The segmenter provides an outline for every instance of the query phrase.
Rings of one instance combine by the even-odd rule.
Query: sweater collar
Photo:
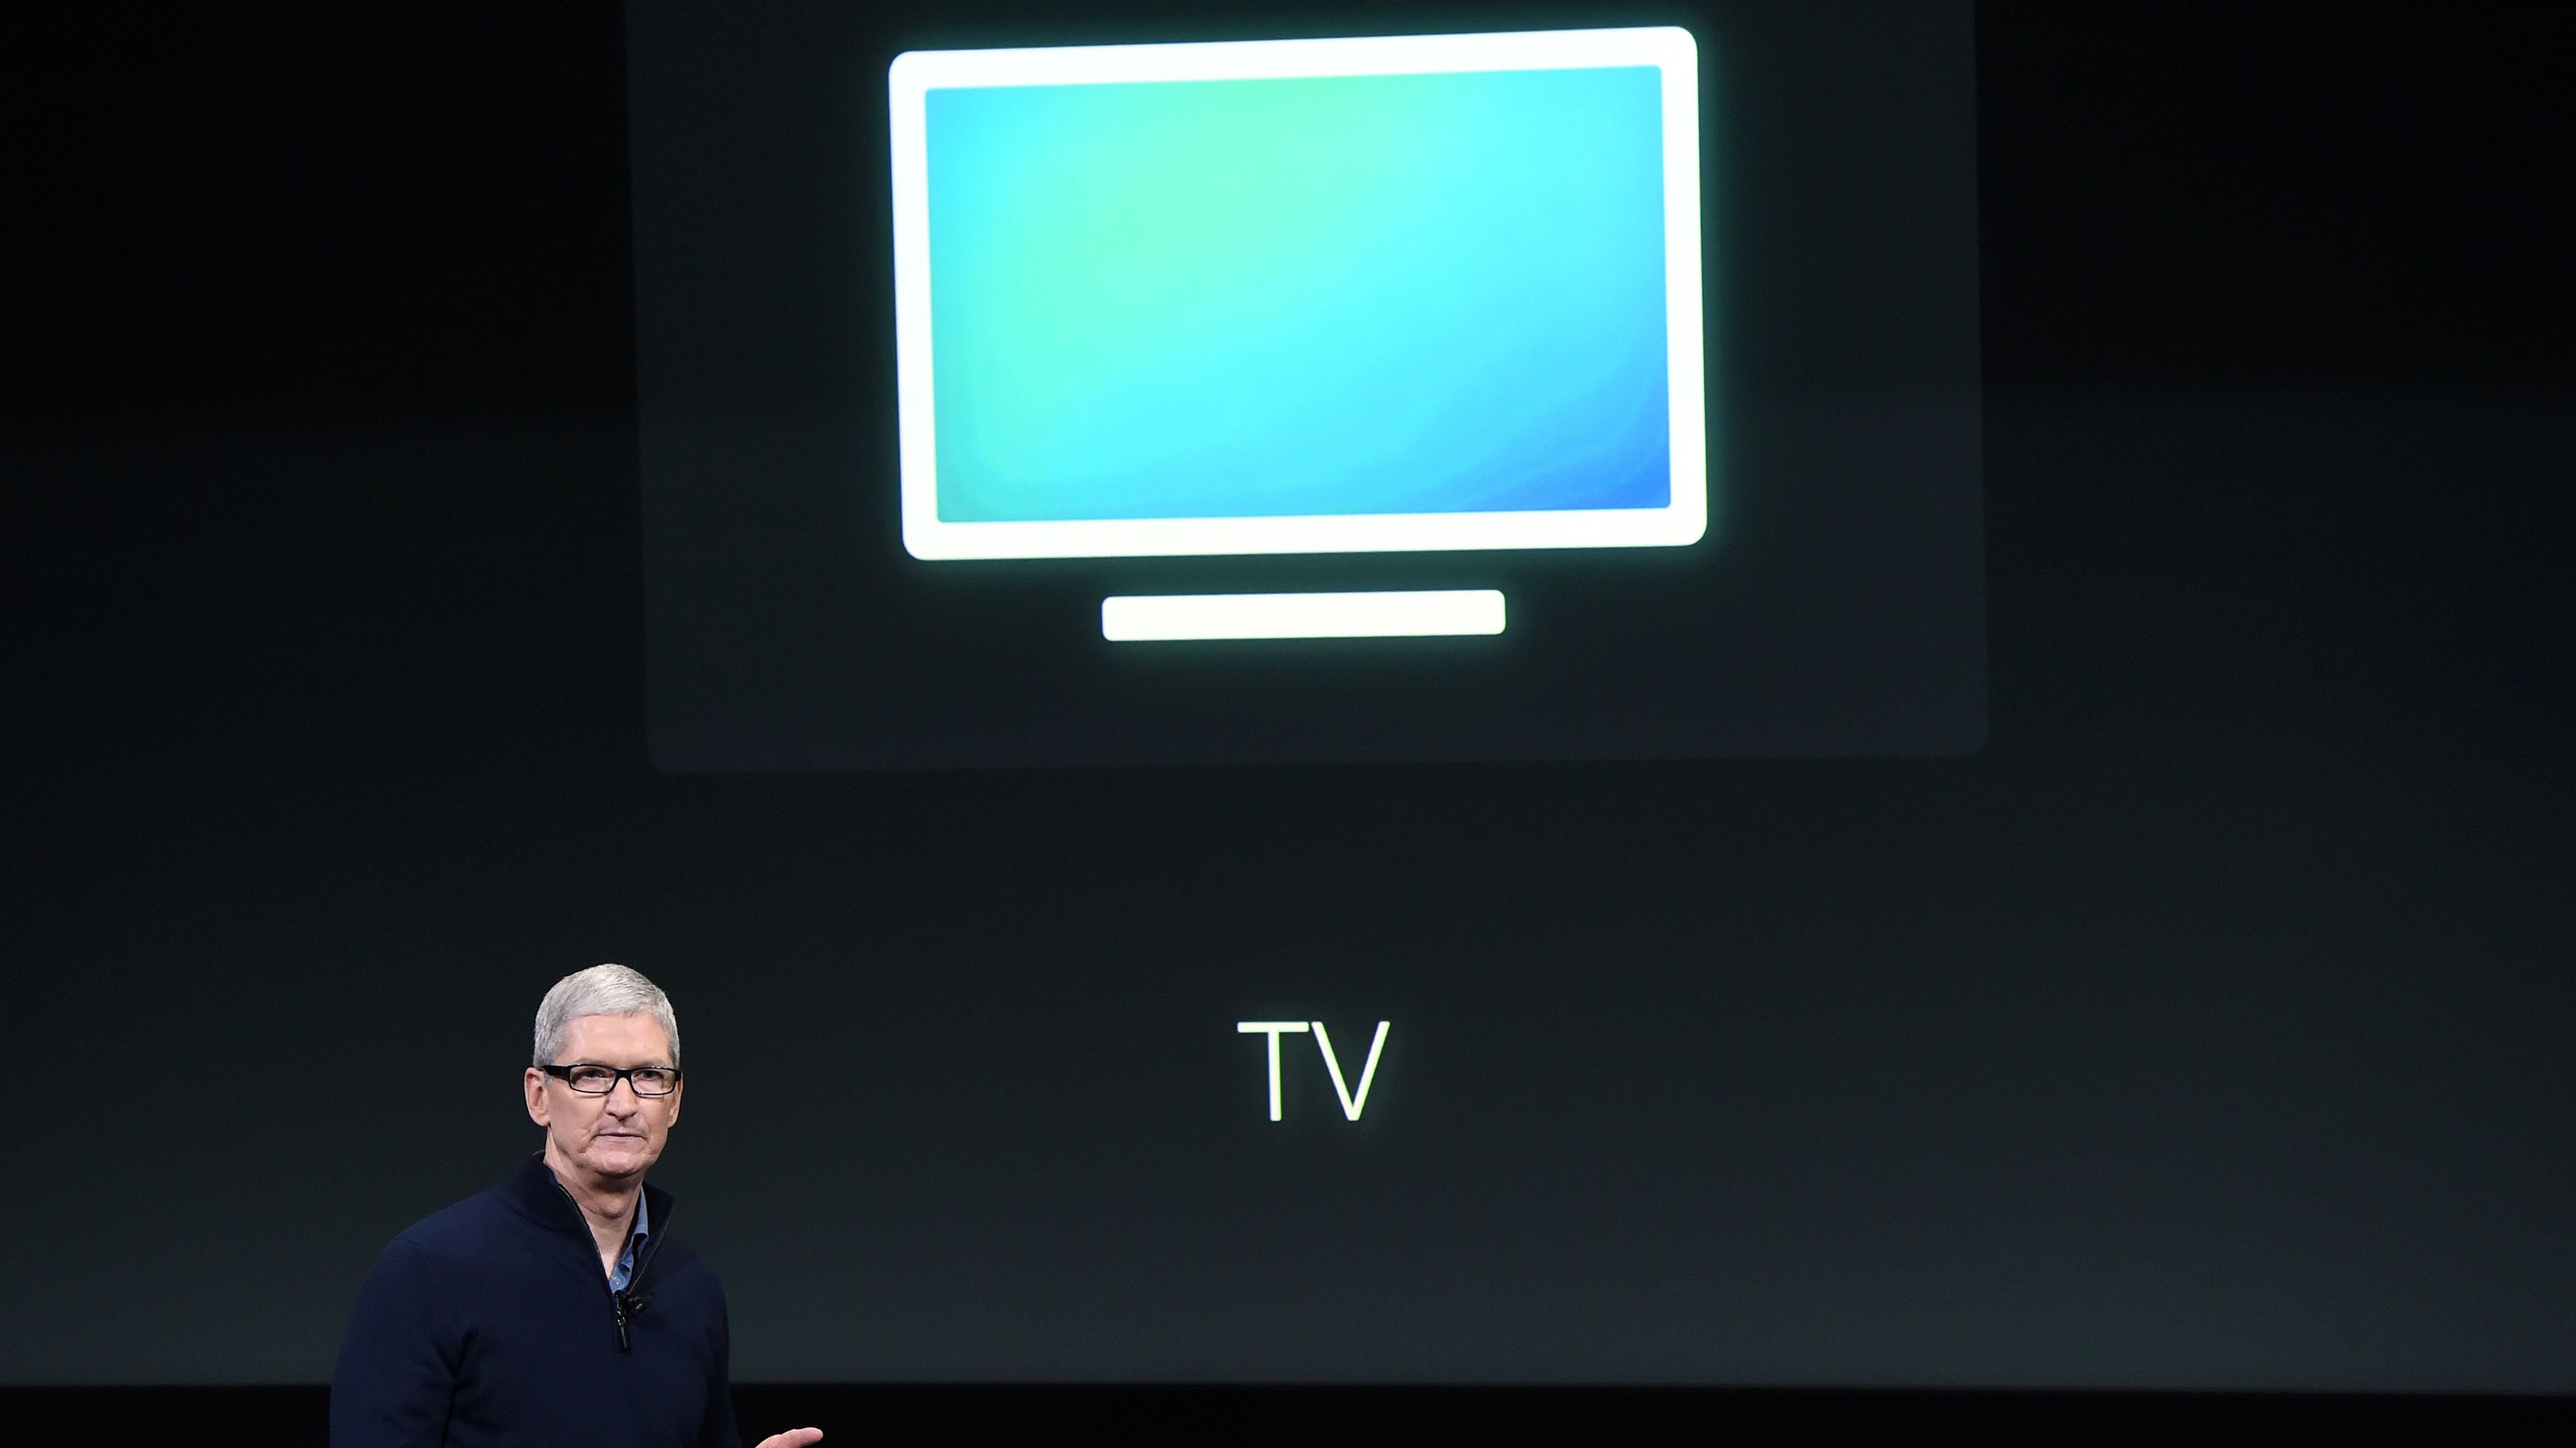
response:
[[[505,1202],[538,1225],[587,1240],[591,1239],[588,1225],[566,1190],[561,1187],[540,1151],[525,1158],[517,1170],[496,1189]],[[648,1183],[643,1188],[643,1214],[656,1232],[666,1230],[675,1204],[670,1194]]]

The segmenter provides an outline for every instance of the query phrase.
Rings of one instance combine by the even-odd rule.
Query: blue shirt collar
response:
[[[623,1292],[630,1286],[638,1249],[650,1234],[649,1213],[644,1195],[640,1191],[637,1198],[635,1219],[624,1251],[609,1278],[609,1285],[612,1291]]]

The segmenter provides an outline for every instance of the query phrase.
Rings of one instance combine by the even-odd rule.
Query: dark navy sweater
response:
[[[668,1236],[674,1205],[666,1192],[644,1189],[653,1230],[629,1297],[649,1299],[623,1324],[588,1225],[540,1158],[532,1156],[508,1181],[416,1223],[384,1249],[360,1293],[334,1373],[330,1403],[332,1448],[741,1448],[730,1404],[728,1324],[722,1288],[711,1269]]]

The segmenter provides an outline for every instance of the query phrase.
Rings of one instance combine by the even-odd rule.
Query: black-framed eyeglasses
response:
[[[682,1073],[676,1067],[651,1067],[621,1069],[593,1064],[548,1064],[541,1068],[546,1074],[564,1082],[574,1091],[581,1094],[604,1095],[611,1093],[621,1079],[627,1081],[636,1095],[643,1097],[657,1097],[671,1094],[679,1085]]]

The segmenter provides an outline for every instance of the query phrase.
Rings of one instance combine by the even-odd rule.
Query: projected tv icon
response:
[[[1680,28],[905,53],[890,67],[902,541],[922,561],[1664,547],[1697,543],[1707,526],[1696,44]],[[1498,590],[1192,595],[1105,599],[1102,631],[1112,639],[1492,634],[1506,623]]]

